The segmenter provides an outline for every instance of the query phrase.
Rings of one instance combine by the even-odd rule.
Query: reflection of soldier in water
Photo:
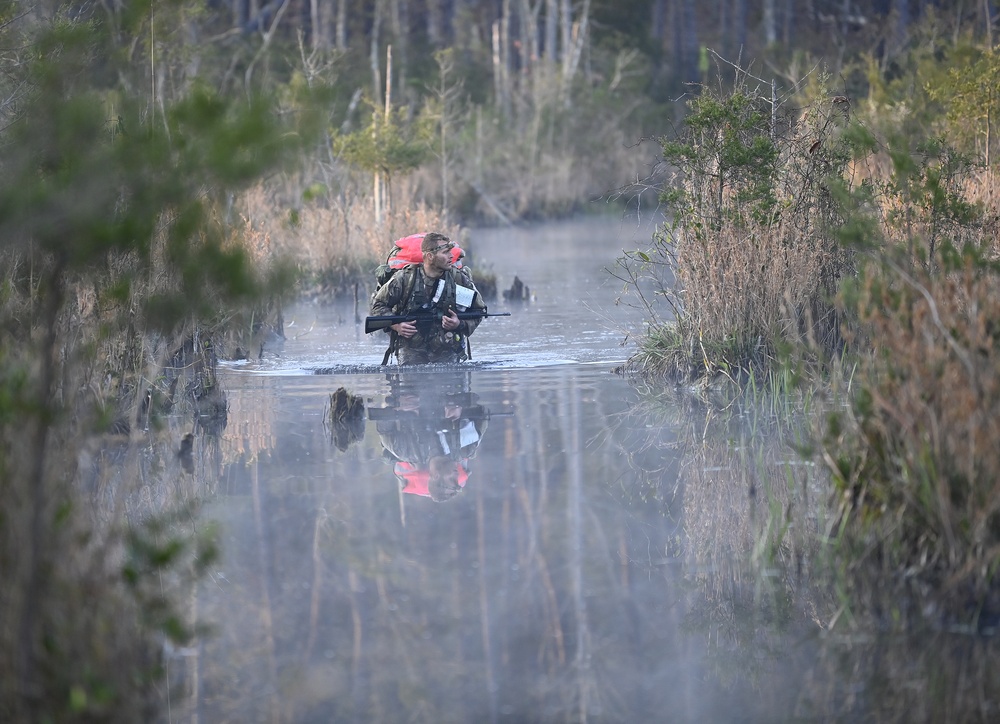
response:
[[[474,456],[487,425],[488,412],[477,403],[473,393],[424,396],[411,393],[404,393],[387,398],[388,407],[368,411],[377,422],[376,426],[384,449],[384,456],[394,463],[394,472],[402,485],[404,493],[426,496],[438,502],[453,498],[465,486],[469,473],[469,462]]]

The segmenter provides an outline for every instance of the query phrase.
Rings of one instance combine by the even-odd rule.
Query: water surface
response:
[[[213,482],[203,518],[219,522],[224,557],[191,601],[191,616],[215,630],[176,663],[185,694],[172,704],[171,719],[219,722],[519,722],[608,721],[744,722],[889,720],[884,711],[925,712],[924,700],[889,699],[896,686],[926,684],[934,663],[911,656],[881,656],[875,638],[832,650],[821,639],[837,606],[810,587],[810,551],[786,535],[787,511],[808,510],[823,494],[777,432],[764,449],[751,442],[742,423],[718,431],[715,413],[692,403],[657,405],[614,371],[631,352],[629,333],[642,328],[643,310],[618,301],[620,286],[605,271],[623,249],[645,244],[651,229],[623,219],[590,220],[531,228],[474,232],[468,246],[505,288],[516,274],[533,292],[530,305],[491,304],[491,311],[512,311],[512,317],[485,320],[473,338],[473,364],[412,369],[381,368],[384,336],[362,334],[351,304],[287,309],[285,342],[251,361],[226,367],[221,377],[229,404],[227,424],[217,435],[199,439],[199,475]],[[429,459],[449,470],[452,497],[430,496]],[[332,419],[338,393],[359,401],[360,416]],[[822,528],[821,515],[798,519],[800,529]],[[912,667],[902,682],[897,674],[903,660]]]

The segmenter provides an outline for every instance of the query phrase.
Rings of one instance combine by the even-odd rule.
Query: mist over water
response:
[[[185,694],[171,704],[174,721],[305,722],[375,721],[478,722],[646,721],[729,722],[877,720],[898,659],[878,654],[876,639],[830,651],[822,632],[835,606],[812,589],[806,546],[774,532],[788,523],[784,511],[815,509],[816,483],[779,436],[761,452],[739,423],[719,431],[715,414],[696,405],[657,405],[614,371],[632,352],[626,337],[642,328],[643,311],[617,301],[620,284],[605,273],[621,250],[644,245],[652,228],[622,219],[589,220],[522,229],[475,231],[468,243],[474,262],[496,272],[501,290],[518,277],[534,295],[528,305],[490,304],[490,311],[511,311],[512,316],[485,320],[472,338],[473,363],[406,369],[381,366],[385,335],[363,335],[351,303],[335,307],[299,306],[286,311],[286,340],[248,362],[225,366],[220,376],[228,401],[228,422],[217,438],[199,440],[198,474],[211,483],[203,517],[221,525],[222,559],[191,601],[191,616],[213,629],[188,656],[174,660],[173,673]],[[347,395],[364,405],[360,418],[334,420],[337,395]],[[447,471],[443,494],[428,472],[433,458]],[[794,523],[810,539],[805,516]]]

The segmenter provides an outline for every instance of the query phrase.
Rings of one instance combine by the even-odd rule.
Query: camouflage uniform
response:
[[[412,313],[426,313],[431,310],[444,314],[450,309],[461,311],[485,310],[486,306],[466,269],[449,269],[443,274],[444,287],[438,300],[434,302],[439,280],[427,280],[421,265],[411,264],[396,272],[376,294],[371,305],[371,315],[404,315]],[[459,326],[454,332],[445,331],[437,320],[430,326],[420,325],[417,334],[408,339],[388,330],[401,364],[448,363],[463,361],[469,358],[468,338],[483,319],[462,319]],[[456,284],[474,291],[473,304],[469,308],[456,306]]]

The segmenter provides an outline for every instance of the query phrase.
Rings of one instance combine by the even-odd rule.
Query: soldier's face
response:
[[[433,267],[440,271],[446,271],[451,265],[451,260],[453,244],[447,243],[437,247],[431,252],[432,256],[431,262]]]

